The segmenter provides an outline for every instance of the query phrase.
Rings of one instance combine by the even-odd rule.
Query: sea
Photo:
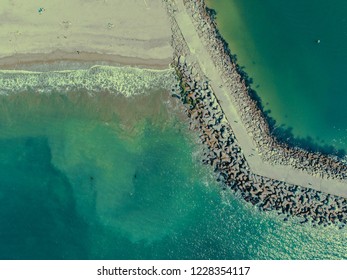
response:
[[[333,226],[315,228],[309,225],[301,225],[294,218],[285,223],[277,213],[260,211],[217,183],[213,170],[201,163],[203,149],[195,132],[188,129],[188,122],[179,101],[171,97],[166,84],[172,72],[119,67],[98,66],[86,69],[63,71],[0,71],[0,259],[218,259],[347,259],[347,231]]]
[[[259,1],[247,0],[206,0],[208,7],[216,12],[216,21],[221,35],[225,39],[232,54],[236,56],[238,64],[247,75],[253,89],[261,102],[261,105],[271,124],[273,134],[281,141],[310,150],[336,155],[345,159],[347,148],[347,83],[345,66],[347,62],[347,1],[305,0],[280,1],[274,0]]]

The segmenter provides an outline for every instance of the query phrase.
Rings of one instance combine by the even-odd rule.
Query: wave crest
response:
[[[152,89],[170,89],[172,85],[176,82],[174,69],[161,70],[143,69],[131,67],[102,66],[97,65],[88,69],[53,71],[44,72],[28,71],[6,70],[0,71],[0,94],[7,94],[31,91],[46,93],[51,93],[55,91],[62,92],[85,89],[90,93],[102,91],[107,91],[120,94],[127,96],[143,94]]]

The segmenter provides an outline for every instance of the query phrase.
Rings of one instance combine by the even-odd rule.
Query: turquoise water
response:
[[[308,259],[347,259],[347,231],[332,227],[314,228],[299,225],[294,221],[284,222],[274,213],[262,213],[227,191],[222,191],[215,181],[209,168],[199,164],[199,146],[192,141],[198,137],[188,131],[176,105],[168,100],[167,93],[157,92],[150,95],[132,97],[116,96],[106,93],[100,93],[92,96],[85,93],[70,92],[69,94],[55,93],[49,94],[25,93],[0,96],[0,259]]]
[[[312,148],[325,147],[324,151],[335,154],[339,149],[347,150],[347,112],[345,108],[347,103],[347,83],[345,67],[347,60],[347,16],[347,2],[342,0],[333,2],[320,0],[298,1],[300,0],[286,1],[269,0],[263,1],[241,0],[207,0],[209,7],[215,9],[217,13],[217,22],[222,35],[226,40],[232,53],[237,55],[238,62],[253,80],[252,87],[260,97],[265,111],[269,111],[269,116],[276,121],[277,129],[273,132],[282,139],[296,145]],[[320,44],[315,43],[319,38]]]

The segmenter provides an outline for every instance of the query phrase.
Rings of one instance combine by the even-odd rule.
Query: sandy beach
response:
[[[48,62],[56,60],[89,61],[109,61],[109,63],[145,66],[151,66],[155,68],[167,68],[172,59],[172,49],[170,45],[171,34],[169,22],[166,13],[160,0],[137,0],[129,1],[113,0],[83,0],[57,1],[11,0],[1,4],[0,11],[0,67],[4,69],[18,69],[21,64]]]

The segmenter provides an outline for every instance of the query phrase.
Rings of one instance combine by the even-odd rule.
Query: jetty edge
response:
[[[333,224],[343,229],[347,222],[347,196],[346,165],[334,157],[310,152],[297,148],[292,148],[271,137],[266,120],[256,103],[251,98],[244,80],[237,70],[237,66],[229,53],[203,0],[163,0],[170,18],[172,33],[172,44],[174,51],[174,66],[180,81],[179,85],[172,89],[172,96],[179,98],[185,105],[187,114],[190,119],[190,128],[199,132],[200,141],[206,146],[203,162],[213,166],[218,181],[221,181],[226,188],[230,188],[247,201],[265,211],[272,210],[283,216],[284,221],[294,216],[302,223],[327,226]]]

